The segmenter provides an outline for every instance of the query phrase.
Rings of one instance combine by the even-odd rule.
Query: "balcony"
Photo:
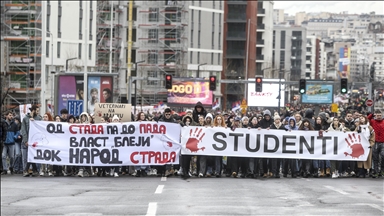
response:
[[[257,11],[258,16],[260,14],[261,15],[265,15],[265,9],[263,8],[258,8]]]
[[[311,56],[312,54],[312,52],[306,52],[307,57],[308,56]]]
[[[292,36],[292,38],[290,39],[295,40],[302,40],[302,37],[300,36]]]
[[[226,22],[229,23],[245,23],[247,22],[246,17],[246,13],[237,14],[235,13],[228,13],[227,19]]]
[[[241,59],[245,58],[245,50],[243,49],[227,49],[226,56],[226,58],[235,59]]]
[[[296,60],[296,56],[291,56],[292,61],[293,60]]]
[[[306,60],[306,64],[311,64],[313,63],[309,60]]]
[[[259,41],[258,39],[256,44],[259,45],[264,45],[264,40],[263,39],[259,39]]]
[[[262,23],[258,23],[257,26],[258,31],[260,29],[261,30],[265,30],[265,24]]]
[[[231,0],[226,2],[228,3],[226,4],[231,5],[247,5],[247,0]]]
[[[257,55],[256,58],[256,60],[264,60],[264,55]]]
[[[240,32],[238,31],[229,31],[226,38],[227,41],[246,41],[246,33],[241,31]]]

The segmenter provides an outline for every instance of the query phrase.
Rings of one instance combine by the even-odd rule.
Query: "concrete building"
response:
[[[327,19],[310,19],[307,21],[301,23],[301,25],[307,29],[307,35],[312,35],[322,37],[326,37],[330,35],[330,32],[334,31],[338,31],[342,28],[344,24],[343,25],[344,20],[342,19],[336,19],[331,18]]]
[[[263,60],[264,57],[261,54],[261,49],[257,56],[256,47],[256,37],[257,39],[256,29],[265,29],[262,18],[256,14],[264,11],[257,8],[260,3],[256,1],[244,1],[224,1],[224,21],[223,58],[223,67],[222,78],[235,80],[242,79],[247,79],[247,77],[255,77],[256,67],[255,60]],[[230,83],[226,84],[222,84],[222,90],[223,100],[222,107],[231,108],[232,102],[242,100],[246,95],[245,85],[241,85],[234,83]]]
[[[319,50],[317,54],[319,58],[319,79],[323,79],[321,80],[327,79],[327,52],[325,48],[325,43],[321,41],[319,43]]]
[[[291,15],[293,16],[289,16],[289,15],[290,14],[286,13],[284,15],[284,22],[286,22],[290,25],[294,25],[296,24],[295,21],[295,16]]]
[[[295,14],[295,25],[296,25],[300,26],[303,21],[307,21],[308,19],[306,12],[299,12]]]
[[[306,58],[306,29],[303,27],[291,26],[291,27],[275,25],[273,33],[273,61],[272,65],[274,69],[277,69],[284,72],[284,77],[288,80],[296,81],[302,78],[305,78],[306,64],[305,60]],[[273,77],[276,78],[278,77],[278,72],[276,71]]]
[[[57,72],[65,70],[66,60],[74,57],[78,58],[69,62],[69,70],[80,72],[84,70],[85,60],[90,68],[95,68],[96,29],[96,1],[85,2],[71,1],[27,1],[24,3],[16,3],[13,1],[1,1],[1,40],[7,43],[8,67],[5,76],[1,77],[2,81],[5,80],[5,87],[10,87],[9,96],[5,101],[9,108],[16,108],[20,104],[26,104],[28,103],[45,105],[45,103],[52,104],[52,100],[54,92],[51,88],[51,83],[53,79],[53,74],[51,71]],[[41,114],[45,112],[47,106],[42,106],[40,109]],[[85,43],[85,35],[89,36],[88,43]],[[85,49],[89,50],[88,55],[83,55]],[[42,93],[41,86],[45,86],[45,92]],[[86,11],[88,14],[86,23],[85,16]],[[42,31],[47,32],[47,34],[42,34]],[[86,28],[89,32],[84,32]]]
[[[320,78],[319,73],[319,55],[320,43],[319,38],[318,40],[316,36],[306,36],[306,56],[305,63],[306,67],[305,72],[305,78],[308,79],[318,79]]]
[[[284,22],[284,17],[285,19],[284,13],[284,9],[273,9],[273,23],[275,24],[279,23]]]
[[[272,74],[270,69],[272,68],[272,55],[273,33],[273,22],[272,18],[273,14],[273,1],[258,1],[258,12],[257,17],[258,21],[256,51],[257,56],[256,61],[256,72],[258,75],[262,75],[266,78],[271,78]]]

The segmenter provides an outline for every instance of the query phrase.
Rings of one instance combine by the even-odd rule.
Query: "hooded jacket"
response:
[[[269,128],[274,122],[273,117],[272,119],[271,112],[269,110],[265,110],[264,113],[264,118],[260,121],[259,122],[260,127],[264,129]],[[265,119],[265,116],[268,115],[270,116],[270,119],[268,120]]]
[[[204,108],[201,102],[199,102],[201,101],[197,102],[193,111],[193,120],[196,122],[198,122],[198,119],[199,115],[203,115],[204,119],[206,117],[207,113],[207,112]],[[199,112],[197,111],[197,107],[201,107],[202,108],[201,112]]]
[[[314,113],[312,109],[308,109],[305,111],[304,118],[307,118],[311,124],[312,126],[313,128],[315,124],[314,118],[313,120]]]
[[[296,125],[296,121],[294,117],[290,117],[288,121],[288,123],[289,124],[285,125],[285,129],[288,130],[298,130],[298,126]],[[292,119],[294,122],[294,127],[291,127],[290,122]]]
[[[80,123],[85,124],[90,123],[90,118],[87,112],[82,112],[79,117],[79,119]],[[82,117],[84,115],[86,115],[86,121],[83,122]]]
[[[24,143],[28,142],[29,138],[29,130],[30,118],[32,118],[32,117],[29,112],[23,119],[22,121],[21,130],[20,132],[22,136],[22,142]],[[33,117],[33,119],[38,121],[41,120],[41,116],[37,115]]]
[[[189,119],[190,119],[190,125],[188,126],[195,126],[195,122],[193,121],[192,117],[191,117],[187,115],[186,115],[182,118],[182,122],[181,120],[180,124],[182,127],[186,126],[186,120]]]

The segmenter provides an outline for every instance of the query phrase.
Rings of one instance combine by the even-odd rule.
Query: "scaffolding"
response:
[[[119,73],[119,76],[114,78],[114,88],[113,92],[116,99],[115,102],[121,102],[121,92],[119,87],[120,77],[118,77],[122,75],[125,68],[125,62],[124,55],[125,51],[124,46],[123,47],[126,34],[125,30],[126,26],[123,26],[124,16],[124,11],[126,11],[126,1],[97,1],[97,37],[96,44],[97,42],[96,57],[96,71],[103,72]],[[112,53],[112,59],[110,59],[110,53]]]
[[[9,89],[9,95],[6,100],[5,104],[10,108],[14,108],[20,104],[28,104],[26,103],[38,104],[40,101],[41,64],[42,32],[38,30],[30,30],[31,28],[42,29],[42,5],[41,1],[29,0],[31,1],[1,1],[1,41],[7,43],[7,70],[5,74],[2,74],[2,80],[5,79],[5,85],[2,85],[3,91]],[[23,28],[29,28],[28,30]]]
[[[160,78],[166,74],[170,74],[176,77],[187,77],[187,68],[186,59],[188,47],[187,29],[188,25],[187,15],[188,11],[186,7],[187,2],[183,1],[166,1],[142,1],[138,6],[137,39],[139,45],[137,51],[138,60],[144,60],[145,62],[138,65],[140,68],[137,73],[138,76]],[[154,104],[160,101],[166,101],[167,93],[163,83],[156,81],[142,81],[138,90],[139,95],[137,102],[143,104]]]

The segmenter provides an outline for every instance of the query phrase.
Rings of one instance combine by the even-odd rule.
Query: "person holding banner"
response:
[[[79,171],[77,175],[77,176],[82,177],[84,177],[84,171],[89,175],[87,176],[92,176],[93,174],[92,167],[90,166],[81,166],[79,167]],[[87,112],[82,112],[79,117],[80,123],[81,124],[89,124],[90,122],[89,123],[90,118]]]
[[[304,178],[306,178],[310,177],[311,173],[310,171],[311,169],[311,165],[313,162],[313,175],[314,177],[318,177],[318,161],[316,160],[313,161],[309,159],[306,159],[302,160],[302,167]],[[315,130],[314,129],[309,119],[308,118],[304,118],[306,119],[303,119],[301,125],[300,125],[298,130],[311,131]]]
[[[227,157],[227,177],[233,176],[231,177],[237,178],[238,176],[239,167],[238,163],[240,158],[238,157]],[[232,124],[231,130],[234,131],[237,129],[235,128],[241,128],[241,123],[240,125],[241,118],[236,116],[233,122],[233,126]],[[243,173],[247,171],[246,170],[242,170]],[[242,169],[244,168],[243,166]]]
[[[37,167],[35,163],[28,163],[28,150],[29,142],[28,144],[29,138],[29,125],[30,121],[40,121],[42,117],[38,114],[39,112],[39,107],[36,105],[32,105],[30,109],[30,113],[27,113],[25,117],[23,118],[21,127],[22,143],[22,152],[23,166],[24,170],[23,175],[25,177],[30,176],[30,173],[28,171],[29,168],[32,164],[32,176],[37,176],[38,172]]]
[[[53,176],[52,172],[53,168],[52,170],[52,165],[46,164],[41,164],[40,172],[40,176],[45,176],[45,175],[47,172],[49,176]],[[53,121],[53,119],[52,115],[48,112],[43,115],[43,121]]]
[[[259,122],[260,128],[258,129],[269,129],[272,124],[273,124],[273,120],[271,114],[271,113],[267,108],[263,113],[263,119],[260,121]],[[261,160],[260,158],[262,169],[263,167],[263,175],[261,175],[265,178],[268,177],[268,169],[271,170],[271,166],[270,162],[268,165],[268,159],[264,158],[262,158]],[[272,175],[272,173],[269,174]]]
[[[200,156],[200,168],[199,177],[204,177],[202,176],[211,177],[212,173],[212,165],[213,158],[210,156]],[[200,126],[203,126],[208,127],[208,126],[212,127],[212,123],[213,117],[211,113],[208,113],[205,117],[204,121],[202,120],[202,116],[199,116],[199,122],[202,122],[203,125],[200,124]],[[208,168],[207,166],[208,164]]]
[[[259,173],[259,158],[249,158],[249,172],[250,170],[248,177],[254,178],[258,178],[257,177]],[[248,129],[256,129],[260,127],[257,116],[255,116],[250,119],[250,123],[248,127]]]
[[[333,131],[346,132],[346,128],[339,122],[339,118],[337,117],[333,117],[333,122],[330,126],[326,132],[331,131]],[[336,168],[340,166],[339,161],[332,160],[331,162],[331,166],[332,178],[338,178],[339,176],[339,170]]]
[[[288,172],[289,168],[287,167],[290,167],[291,171],[291,176],[292,178],[296,178],[297,177],[298,167],[298,160],[296,159],[284,159],[283,162],[283,177],[287,177]],[[288,125],[285,125],[285,128],[287,131],[298,130],[298,128],[295,117],[290,117],[288,121]]]
[[[280,178],[280,173],[279,175],[280,169],[280,167],[281,159],[277,158],[274,158],[270,159],[272,170],[272,177],[279,178]],[[281,122],[281,118],[279,114],[277,113],[275,113],[274,118],[274,122],[270,127],[270,129],[281,130],[285,130],[285,128],[283,124]]]
[[[158,120],[161,122],[177,123],[175,119],[173,118],[172,117],[172,110],[170,108],[166,108],[164,111],[164,115]],[[161,166],[157,166],[157,169],[158,173],[156,174],[163,176],[168,177],[172,175],[173,174],[171,170],[171,166],[169,165],[165,165]]]
[[[358,118],[360,119],[359,120],[355,129],[355,131],[362,135],[363,136],[369,141],[370,145],[369,153],[366,161],[365,162],[359,161],[357,162],[357,166],[359,170],[357,177],[360,177],[365,178],[368,169],[368,171],[371,169],[372,165],[372,148],[375,144],[375,132],[372,126],[370,126],[368,122],[369,122],[368,118],[366,116],[362,116]]]
[[[320,113],[319,115],[315,120],[315,125],[314,129],[315,131],[319,131],[319,136],[321,135],[322,137],[323,132],[329,128],[329,126],[327,126],[327,122],[325,114],[325,112],[323,117]],[[320,177],[324,177],[324,175],[328,176],[329,178],[330,174],[330,171],[331,165],[329,160],[318,160],[317,162],[320,169]],[[316,163],[316,160],[314,160],[314,163]]]

